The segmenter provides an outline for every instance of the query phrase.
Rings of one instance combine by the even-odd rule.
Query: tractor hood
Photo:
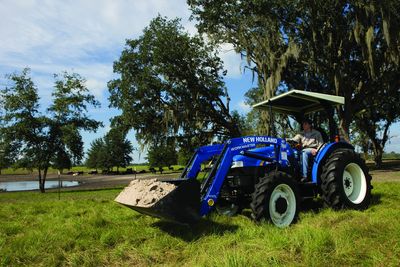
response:
[[[274,112],[288,115],[301,116],[318,111],[331,107],[344,104],[344,97],[325,94],[306,91],[298,90],[291,90],[287,92],[274,97],[268,100],[263,101],[254,105],[253,104],[253,108],[270,109]]]
[[[232,164],[232,168],[243,167],[255,167],[262,166],[270,164],[271,163],[258,159],[252,158],[242,155],[237,155],[233,157]],[[251,152],[257,153],[263,155],[263,156],[272,158],[275,156],[274,147],[272,146],[268,146],[266,147],[262,147],[248,150]]]

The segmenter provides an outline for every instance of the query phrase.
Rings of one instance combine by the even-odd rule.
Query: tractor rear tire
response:
[[[297,221],[300,200],[298,187],[297,183],[293,180],[289,174],[278,171],[276,172],[268,173],[265,177],[260,179],[255,188],[250,206],[252,210],[252,216],[254,220],[259,221],[267,220],[276,226],[281,228],[286,227]]]
[[[368,169],[364,161],[354,150],[348,149],[337,149],[328,157],[322,169],[321,184],[322,197],[325,205],[334,209],[342,209],[346,208],[360,210],[368,208],[371,200],[371,177],[368,172]]]

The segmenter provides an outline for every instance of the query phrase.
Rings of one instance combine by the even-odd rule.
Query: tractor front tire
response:
[[[368,208],[371,200],[371,177],[368,172],[368,169],[364,161],[354,150],[348,149],[337,149],[328,157],[322,169],[321,184],[322,197],[325,205],[334,209],[342,209],[346,208],[360,210]]]
[[[252,216],[254,220],[259,221],[267,220],[276,226],[281,228],[286,227],[295,222],[296,222],[298,216],[300,199],[299,198],[298,187],[296,183],[289,174],[278,171],[269,173],[257,183],[253,194],[252,201],[250,205],[252,210]]]

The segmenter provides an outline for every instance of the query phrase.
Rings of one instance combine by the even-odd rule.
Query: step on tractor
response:
[[[228,140],[223,144],[204,146],[197,149],[178,179],[162,180],[176,185],[175,189],[148,208],[124,203],[128,207],[141,213],[179,223],[192,224],[214,210],[221,214],[232,216],[246,209],[251,209],[252,218],[257,221],[268,221],[279,227],[285,227],[296,222],[301,204],[308,199],[321,198],[325,206],[335,209],[351,209],[362,210],[368,208],[371,198],[371,179],[364,161],[356,152],[351,144],[338,140],[326,140],[311,160],[308,181],[301,180],[301,149],[298,145],[283,138],[267,136],[247,136]],[[296,90],[293,90],[252,106],[256,108],[266,109],[272,112],[290,115],[300,121],[303,117],[313,112],[322,111],[332,112],[335,106],[344,104],[344,98],[342,97]],[[201,168],[207,162],[211,167],[205,170]],[[198,180],[199,173],[205,174],[202,181]]]

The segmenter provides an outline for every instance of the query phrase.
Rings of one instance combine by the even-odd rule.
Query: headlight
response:
[[[231,168],[236,168],[243,167],[243,161],[236,161],[232,162]]]

